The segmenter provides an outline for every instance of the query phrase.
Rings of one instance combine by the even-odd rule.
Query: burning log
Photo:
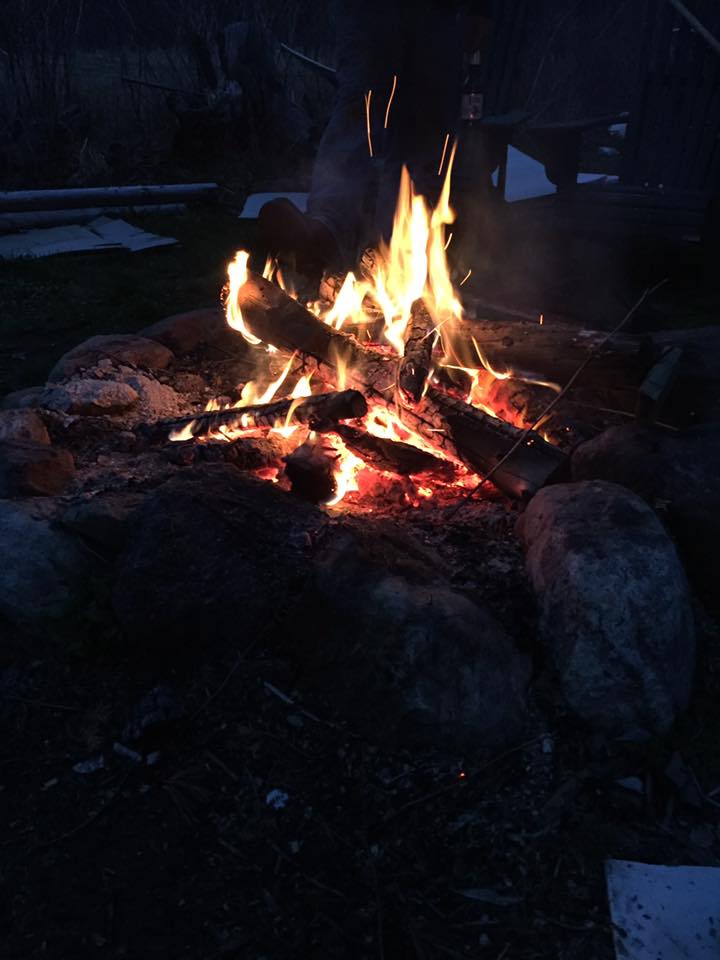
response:
[[[440,411],[449,428],[453,441],[465,460],[480,474],[485,475],[503,458],[517,441],[521,431],[501,420],[492,417],[454,397],[431,388],[428,394]],[[516,498],[527,499],[543,486],[568,476],[569,462],[566,455],[537,434],[532,434],[493,475],[492,480],[498,488]]]
[[[359,418],[367,414],[367,404],[362,394],[355,390],[319,394],[298,400],[289,398],[269,403],[206,412],[171,420],[160,421],[152,426],[153,432],[183,431],[184,438],[204,436],[221,427],[251,430],[273,429],[279,426],[306,424],[314,428],[344,420]]]
[[[499,373],[511,373],[517,378],[541,384],[564,385],[587,357],[607,335],[599,331],[583,330],[557,323],[534,323],[524,320],[501,322],[489,320],[463,320],[442,333],[450,356],[455,356],[462,365],[478,366],[478,356],[473,340],[477,344],[487,365]],[[582,379],[573,390],[574,396],[629,412],[635,412],[638,391],[658,354],[650,338],[616,335],[601,349],[584,370]]]
[[[379,437],[346,425],[340,425],[333,431],[341,437],[348,449],[355,453],[368,465],[379,471],[385,471],[404,476],[419,476],[430,475],[435,478],[449,482],[457,475],[452,463],[434,456],[409,444]]]
[[[432,352],[437,336],[434,322],[422,302],[418,301],[413,305],[412,314],[408,324],[403,357],[400,363],[398,381],[400,389],[416,403],[420,402],[432,364]]]
[[[519,430],[464,403],[433,389],[428,390],[421,404],[410,409],[399,406],[395,397],[397,360],[363,346],[353,338],[331,328],[274,284],[255,274],[251,274],[238,293],[238,305],[250,331],[265,342],[289,351],[298,351],[315,362],[311,364],[320,377],[331,382],[337,378],[336,368],[340,365],[347,367],[347,381],[368,399],[396,413],[407,426],[449,458],[467,463],[474,469],[483,469],[479,464],[492,465],[521,434]],[[493,482],[508,495],[514,497],[532,494],[557,474],[568,458],[536,435],[532,444],[525,445],[493,478]],[[452,416],[454,427],[450,426],[445,414]]]

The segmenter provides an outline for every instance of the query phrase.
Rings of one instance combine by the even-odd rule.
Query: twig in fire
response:
[[[469,491],[450,512],[447,519],[452,521],[459,512],[497,472],[522,445],[526,442],[528,438],[549,415],[558,403],[570,390],[578,378],[590,363],[613,337],[626,325],[645,301],[668,281],[666,277],[653,286],[646,289],[622,319],[588,354],[561,390],[554,396],[534,422],[526,428],[502,458],[496,462],[490,470],[484,475],[473,489]]]

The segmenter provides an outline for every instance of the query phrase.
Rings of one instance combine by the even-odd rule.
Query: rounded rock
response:
[[[674,545],[657,516],[640,498],[619,485],[601,482],[584,482],[549,486],[534,496],[518,527],[527,549],[526,568],[539,601],[539,635],[548,650],[567,704],[576,715],[603,731],[631,740],[667,731],[690,698],[695,656],[695,631],[687,581]]]

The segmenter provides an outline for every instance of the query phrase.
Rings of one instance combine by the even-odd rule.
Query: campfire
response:
[[[449,202],[454,150],[450,154],[439,199],[434,209],[416,192],[407,170],[402,172],[391,241],[365,254],[357,271],[322,285],[323,298],[303,305],[275,262],[269,259],[261,276],[248,270],[249,252],[239,251],[229,267],[224,298],[227,324],[247,341],[256,356],[256,376],[241,387],[238,399],[211,399],[203,413],[166,424],[174,442],[233,443],[240,439],[266,438],[280,466],[268,464],[257,471],[264,478],[288,486],[307,499],[334,507],[346,498],[366,503],[394,486],[412,506],[435,497],[453,499],[474,488],[490,471],[497,487],[510,496],[527,497],[565,469],[566,455],[536,431],[524,439],[521,432],[528,425],[519,411],[502,410],[497,386],[510,379],[558,392],[560,386],[528,371],[494,368],[466,319],[458,287],[453,283],[447,257],[455,216]]]

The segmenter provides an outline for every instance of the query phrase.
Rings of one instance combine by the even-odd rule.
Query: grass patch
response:
[[[0,394],[44,382],[49,369],[64,352],[94,334],[134,332],[162,317],[217,302],[225,277],[225,266],[238,247],[255,245],[256,223],[239,220],[236,215],[217,208],[198,208],[183,217],[149,217],[137,222],[152,232],[178,238],[177,246],[137,253],[119,252],[76,255],[21,262],[0,262],[0,328],[3,332],[0,353]]]

